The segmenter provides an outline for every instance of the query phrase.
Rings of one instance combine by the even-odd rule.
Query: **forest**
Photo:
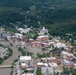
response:
[[[23,26],[24,24],[29,26],[30,28],[30,26],[37,27],[44,26],[49,29],[49,32],[50,34],[59,36],[61,35],[65,36],[66,33],[73,34],[74,38],[76,37],[75,33],[76,35],[76,0],[0,0],[0,26],[9,27],[13,27],[14,29],[15,25],[19,26]],[[21,22],[21,24],[16,24],[17,22]],[[10,23],[14,23],[14,25],[12,24]]]

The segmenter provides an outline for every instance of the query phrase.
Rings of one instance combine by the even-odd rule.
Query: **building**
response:
[[[19,33],[26,33],[27,34],[31,29],[32,28],[28,28],[22,29],[24,28],[19,28],[16,30],[21,32]]]
[[[37,62],[37,67],[48,67],[48,63],[39,62],[38,64]]]
[[[44,29],[46,28],[44,27],[40,30],[39,35],[43,35],[48,34],[48,29]]]
[[[53,62],[52,63],[48,63],[49,66],[53,68],[57,68],[58,67],[57,63]]]
[[[20,56],[20,61],[24,62],[27,61],[31,61],[31,56]]]
[[[52,45],[56,48],[67,48],[67,46],[65,44],[61,43],[56,43]]]
[[[15,33],[15,37],[19,39],[22,39],[23,35],[19,33]]]
[[[48,41],[49,40],[49,36],[47,35],[42,35],[37,37],[37,41],[44,42]]]
[[[23,62],[22,64],[21,62],[21,67],[22,69],[26,69],[27,68],[27,64]]]
[[[62,60],[61,63],[61,65],[62,63],[64,67],[69,69],[74,66],[74,63],[70,61],[66,60]]]
[[[62,51],[61,53],[61,57],[65,58],[64,59],[68,58],[73,57],[73,54],[66,51]]]
[[[60,58],[50,57],[52,58],[47,58],[47,62],[50,63],[55,62],[56,63],[60,63],[61,59]]]

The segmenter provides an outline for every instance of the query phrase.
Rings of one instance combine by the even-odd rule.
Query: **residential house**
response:
[[[70,61],[66,60],[62,60],[61,63],[64,67],[69,69],[74,66],[74,63]]]
[[[49,36],[47,35],[42,35],[37,37],[37,41],[44,42],[48,41],[49,40]]]

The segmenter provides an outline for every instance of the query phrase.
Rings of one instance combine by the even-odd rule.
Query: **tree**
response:
[[[0,64],[2,64],[3,60],[4,59],[0,58]]]

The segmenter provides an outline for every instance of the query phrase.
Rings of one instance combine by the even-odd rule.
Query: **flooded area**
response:
[[[11,68],[6,68],[8,69],[4,68],[2,69],[0,69],[0,75],[12,75],[10,74],[11,72]]]
[[[2,44],[5,46],[9,46],[13,51],[13,55],[2,63],[2,65],[11,65],[11,64],[14,60],[18,58],[18,56],[22,53],[19,52],[17,47],[15,47],[17,46],[13,44],[13,46],[10,46],[9,42],[1,41],[3,42],[0,42]],[[12,75],[10,74],[11,72],[11,68],[0,68],[0,75]]]
[[[11,45],[7,42],[4,41],[0,43],[6,46],[8,46],[13,50],[13,55],[11,57],[4,61],[2,65],[11,65],[12,62],[16,59],[18,59],[18,56],[22,53],[19,52],[17,47],[13,44],[15,46],[10,46]]]

